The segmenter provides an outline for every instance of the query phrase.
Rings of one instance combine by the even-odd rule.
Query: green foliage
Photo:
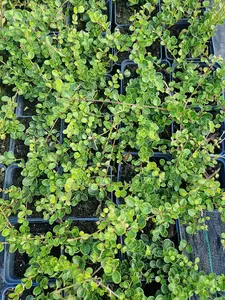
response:
[[[172,233],[177,219],[186,226],[187,234],[195,234],[196,230],[207,229],[204,211],[217,209],[225,221],[225,192],[218,179],[224,162],[218,150],[223,138],[220,134],[220,126],[224,119],[224,80],[225,64],[221,59],[208,55],[208,40],[214,33],[215,27],[223,21],[225,8],[219,0],[210,8],[208,1],[164,0],[158,12],[158,1],[128,1],[127,6],[134,12],[130,19],[132,23],[127,34],[119,30],[111,34],[105,1],[43,1],[27,1],[3,1],[0,36],[1,78],[0,137],[3,142],[9,137],[18,140],[28,147],[28,155],[15,158],[12,152],[4,151],[0,156],[0,162],[9,165],[16,162],[21,169],[22,183],[12,185],[6,189],[7,200],[0,199],[0,231],[11,253],[17,251],[28,254],[29,264],[21,284],[16,287],[10,297],[16,299],[35,282],[39,284],[33,290],[34,299],[63,299],[81,299],[166,299],[185,300],[194,295],[199,295],[200,299],[209,299],[217,292],[225,290],[225,275],[205,274],[198,270],[199,259],[192,263],[184,253],[191,253],[192,249],[185,240],[180,241],[179,251],[171,240],[177,236]],[[23,97],[25,105],[33,105],[35,113],[25,127],[15,113],[17,105],[15,94]],[[135,64],[127,64],[123,75],[119,69],[111,76],[105,76],[122,52],[127,52]],[[49,226],[47,231],[34,232],[31,217],[43,218]],[[154,47],[166,46],[168,56],[173,59],[173,65],[158,58]],[[70,217],[99,217],[99,222],[84,223],[72,221]],[[153,295],[145,295],[144,283],[159,284]],[[173,26],[182,18],[188,18],[187,26],[177,33]],[[17,215],[18,223],[15,227],[9,222],[12,215]],[[120,82],[124,85],[124,92],[119,94]],[[110,48],[115,48],[119,53],[113,56]],[[198,58],[199,62],[191,62],[186,58]],[[60,255],[55,254],[56,247],[60,250]],[[161,152],[161,157],[157,158],[156,152]],[[120,205],[114,204],[116,197]],[[207,7],[203,14],[202,6]],[[118,242],[122,235],[123,243]]]

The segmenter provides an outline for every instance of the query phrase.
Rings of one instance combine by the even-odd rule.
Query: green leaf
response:
[[[203,1],[203,5],[204,7],[208,7],[210,5],[210,1]]]
[[[187,226],[186,231],[188,234],[193,234],[194,231],[192,227],[191,226]]]
[[[18,284],[15,288],[15,292],[18,294],[22,294],[24,290],[24,286],[22,284]]]
[[[2,232],[2,236],[5,237],[7,237],[9,235],[10,231],[9,229],[4,229]]]
[[[55,87],[58,92],[62,92],[62,89],[63,83],[61,79],[56,79],[55,83]]]
[[[192,217],[196,215],[196,213],[195,209],[189,209],[188,212],[188,214]]]
[[[79,299],[83,299],[83,297],[84,297],[86,293],[83,287],[81,286],[80,286],[77,291],[77,297],[78,295]]]
[[[33,291],[33,293],[35,296],[39,295],[42,291],[42,290],[40,286],[36,286]]]
[[[180,241],[179,250],[182,251],[183,251],[187,245],[187,241],[186,240],[182,240]]]
[[[144,203],[141,208],[143,214],[150,214],[151,210],[151,205],[148,203]]]
[[[27,57],[29,60],[32,60],[34,57],[35,56],[33,52],[31,51],[29,51]]]
[[[24,178],[22,183],[23,183],[24,186],[31,186],[34,180],[34,178],[30,178],[26,177],[27,178]]]
[[[191,245],[188,245],[186,248],[186,250],[188,253],[192,253],[193,249]]]
[[[186,190],[182,189],[179,189],[179,194],[183,197],[185,197],[187,194]]]
[[[91,185],[88,189],[88,191],[89,195],[94,196],[98,194],[99,193],[97,184],[91,184]]]
[[[121,281],[121,275],[118,271],[114,271],[112,275],[112,279],[114,283],[119,284]]]
[[[80,247],[80,251],[81,251],[83,255],[88,255],[90,253],[91,249],[90,245],[88,244],[82,244]]]
[[[85,10],[86,9],[82,6],[79,6],[78,9],[78,13],[83,13]]]

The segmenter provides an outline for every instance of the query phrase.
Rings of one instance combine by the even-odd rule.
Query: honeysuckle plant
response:
[[[0,37],[1,75],[2,81],[0,136],[3,141],[7,136],[23,141],[28,148],[27,157],[15,157],[12,152],[7,151],[0,156],[0,162],[6,165],[17,164],[23,178],[20,186],[13,182],[4,192],[4,199],[0,199],[0,230],[5,240],[0,246],[1,250],[20,253],[29,256],[29,265],[21,282],[9,297],[16,300],[25,289],[29,289],[37,282],[32,293],[35,299],[169,299],[182,300],[197,294],[202,299],[209,299],[225,289],[225,275],[205,274],[198,270],[199,258],[194,262],[190,262],[183,251],[190,252],[191,248],[185,240],[179,241],[176,226],[177,219],[185,226],[188,234],[194,234],[198,230],[207,228],[204,211],[217,209],[225,221],[225,192],[219,181],[224,165],[220,149],[224,136],[220,125],[224,120],[224,76],[225,66],[222,60],[208,55],[208,41],[217,25],[223,21],[224,7],[219,0],[210,8],[208,1],[160,1],[127,1],[134,9],[128,34],[118,31],[112,33],[107,15],[107,2],[102,0],[76,1],[31,1],[27,2],[17,1],[3,1]],[[34,114],[29,117],[27,129],[16,115],[17,100],[15,95],[21,95],[25,105],[34,105]],[[112,48],[120,52],[128,51],[133,64],[121,70],[112,64],[119,59]],[[49,225],[47,231],[33,231],[34,216]],[[165,45],[170,62],[160,59],[156,50]],[[82,222],[72,220],[71,217],[98,217],[84,226]],[[185,18],[189,18],[181,32],[177,35],[176,23]],[[17,217],[17,224],[11,220],[12,215]],[[152,287],[149,292],[146,288],[148,284]],[[199,58],[190,63],[190,58]],[[224,245],[224,233],[221,240]]]

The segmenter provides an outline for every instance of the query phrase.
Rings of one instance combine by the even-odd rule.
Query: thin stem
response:
[[[119,296],[111,290],[108,286],[104,285],[101,281],[97,281],[96,283],[104,288],[109,292],[110,296],[114,295],[115,297],[119,299]]]

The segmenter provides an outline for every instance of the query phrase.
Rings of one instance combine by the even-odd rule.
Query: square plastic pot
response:
[[[112,0],[105,0],[105,3],[107,7],[107,11],[108,21],[110,22],[109,29],[111,29],[112,23]],[[70,16],[66,16],[66,25],[69,26],[72,24],[72,21]],[[68,9],[72,6],[70,2],[68,0],[67,5],[67,9]]]
[[[15,253],[10,253],[8,244],[5,244],[4,253],[4,261],[3,276],[4,282],[8,285],[15,285],[20,283],[22,278],[20,278],[16,276],[14,271]],[[79,226],[79,223],[84,225],[84,222],[92,223],[96,223],[99,219],[100,218],[78,218],[71,217],[67,218],[64,218],[64,220],[68,219],[72,220],[75,224],[74,226]],[[36,218],[28,218],[29,223],[32,224],[36,224],[40,226],[44,224],[48,224],[48,221],[42,219]],[[10,219],[10,223],[13,225],[19,224],[17,222],[17,217],[12,217]],[[61,250],[60,249],[60,254],[64,254],[65,252]],[[54,282],[54,279],[51,279],[50,282]]]
[[[188,28],[190,24],[186,22],[181,21],[177,23],[173,26],[175,31],[176,29],[179,33],[180,32],[184,29],[188,29]],[[214,45],[212,37],[208,42],[208,54],[211,55],[211,54],[214,55]],[[165,55],[166,59],[170,61],[174,61],[174,57],[172,57],[170,53],[166,47],[165,48]],[[189,61],[194,61],[199,62],[201,61],[201,57],[187,57],[186,60]]]
[[[18,277],[15,273],[14,268],[16,253],[16,252],[11,253],[10,251],[9,253],[9,245],[7,244],[5,244],[4,253],[4,267],[3,274],[4,282],[9,285],[15,285],[19,283],[20,283],[22,278]],[[48,221],[42,219],[36,218],[29,218],[28,220],[30,224],[34,224],[38,226],[37,227],[45,224],[46,225],[50,224],[48,222]],[[17,219],[16,217],[12,217],[11,219],[10,217],[10,223],[15,226],[16,225],[18,224],[18,226],[21,225],[17,223]],[[62,253],[61,251],[60,249],[60,253]]]
[[[153,161],[157,161],[158,160],[163,159],[166,161],[170,161],[172,158],[170,154],[164,154],[160,152],[155,152],[152,158]],[[181,231],[179,219],[178,218],[175,222],[176,228],[177,239],[178,245],[181,239]],[[120,181],[121,181],[121,164],[118,165],[117,174],[117,182]],[[135,157],[136,156],[137,158],[138,154],[137,152],[129,152],[129,154]],[[119,239],[119,243],[122,244],[123,244],[123,236],[120,236]],[[116,204],[119,205],[120,205],[120,199],[116,197]],[[120,259],[124,260],[124,254],[121,253],[120,255]],[[124,154],[126,154],[125,152]]]
[[[21,96],[17,96],[15,102],[16,100],[17,105],[16,110],[16,114],[18,118],[30,118],[34,115],[36,114],[35,111],[30,112],[31,108],[35,106],[38,102],[38,100],[31,102],[30,103],[29,99],[25,99],[25,98]],[[26,110],[27,105],[29,108],[28,113]]]
[[[9,293],[13,292],[14,288],[15,290],[16,285],[11,285],[9,286],[8,286],[4,289],[2,293],[2,298],[0,299],[4,300],[8,300],[9,298],[7,297],[6,299],[7,293]],[[24,295],[20,296],[20,300],[26,300],[26,297],[30,295],[29,294],[28,290],[25,290],[26,295],[22,296]],[[37,285],[33,285],[32,288],[33,288]],[[32,293],[31,295],[33,296]]]
[[[13,164],[6,168],[5,179],[3,187],[3,195],[2,194],[3,199],[8,199],[8,195],[4,193],[4,191],[10,187],[10,186],[14,184],[13,181],[13,177],[15,176],[18,180],[18,175],[22,169],[15,164]]]
[[[114,64],[118,66],[119,66],[125,61],[129,60],[129,55],[130,55],[129,51],[123,52],[119,52],[115,47],[113,50],[113,55],[118,56],[118,61]],[[129,31],[129,26],[127,25],[118,25],[117,27],[116,25],[114,32],[119,31],[123,34],[131,35],[133,33]],[[163,54],[165,51],[163,46],[159,43],[155,49],[153,49],[159,53],[159,55],[154,56],[156,57],[160,60],[162,60],[163,56]],[[148,47],[151,48],[152,46]],[[153,44],[154,46],[154,43]]]
[[[137,63],[136,65],[132,60],[126,60],[122,62],[121,67],[121,72],[123,75],[127,67],[135,67],[133,68],[137,67]],[[124,77],[121,81],[120,88],[120,93],[123,94],[125,93],[125,82]],[[163,59],[160,61],[160,65],[164,65],[163,64],[167,66],[168,67],[172,66],[171,65],[169,61]],[[171,80],[171,72],[169,75],[169,83]]]
[[[118,18],[118,4],[117,6],[118,1],[122,2],[121,3],[125,2],[125,0],[115,0],[114,5],[113,12],[114,10],[114,22],[116,26],[126,25],[127,26],[131,25],[131,23],[127,22],[129,23],[122,23],[121,21],[121,24]],[[158,7],[157,11],[161,10],[160,9],[160,0],[158,2]]]

